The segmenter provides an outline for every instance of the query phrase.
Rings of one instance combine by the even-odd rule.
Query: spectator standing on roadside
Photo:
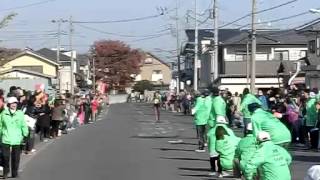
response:
[[[244,129],[244,134],[245,134],[248,123],[252,122],[251,121],[251,114],[248,109],[248,105],[252,103],[258,103],[260,105],[262,104],[259,99],[258,99],[252,94],[250,92],[248,88],[245,88],[243,92],[243,99],[241,100],[241,104],[240,111],[241,111],[243,115]]]
[[[56,99],[54,106],[51,113],[52,121],[52,137],[55,139],[58,135],[59,131],[59,127],[62,121],[64,121],[65,117],[65,106],[62,101],[64,100],[62,99]]]
[[[17,110],[18,101],[16,97],[9,97],[7,101],[8,103],[8,109],[5,109],[0,115],[0,130],[2,146],[3,160],[3,177],[4,179],[8,178],[8,175],[10,171],[10,163],[11,165],[11,173],[13,178],[18,177],[18,173],[20,161],[21,151],[21,146],[23,139],[27,137],[29,133],[27,125],[24,119],[24,114],[21,110]],[[9,162],[11,158],[11,163]]]
[[[91,108],[90,97],[89,95],[85,95],[85,98],[83,103],[85,114],[85,118],[84,120],[85,124],[88,124],[90,120],[91,112]]]
[[[196,126],[198,141],[199,148],[195,151],[198,152],[205,152],[205,148],[204,150],[205,144],[205,138],[206,126],[208,122],[208,120],[210,116],[212,104],[212,98],[211,98],[209,90],[204,90],[201,96],[196,99],[196,101],[194,109],[194,122]]]
[[[91,102],[91,109],[92,117],[92,121],[96,121],[96,118],[99,106],[98,98],[97,94],[96,96],[94,96],[93,100]]]
[[[319,149],[318,148],[319,132],[319,128],[316,128],[316,125],[318,117],[316,106],[316,95],[314,92],[310,92],[309,99],[307,100],[306,107],[306,111],[305,124],[307,132],[310,134],[310,149],[315,150]]]

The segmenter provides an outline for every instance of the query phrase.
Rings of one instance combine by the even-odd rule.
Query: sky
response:
[[[119,40],[125,42],[133,48],[138,48],[153,53],[165,61],[169,62],[175,60],[175,51],[177,47],[176,34],[176,1],[179,3],[178,10],[178,19],[180,43],[185,41],[185,28],[193,28],[195,23],[194,18],[194,14],[195,0],[97,0],[0,0],[0,17],[12,13],[17,13],[17,16],[4,28],[0,30],[0,47],[14,48],[18,48],[22,49],[28,47],[36,50],[44,47],[51,48],[55,48],[57,43],[57,31],[58,27],[57,23],[52,23],[51,20],[64,19],[68,20],[72,16],[73,21],[102,21],[125,20],[135,18],[154,16],[164,12],[164,15],[139,21],[135,21],[118,23],[95,23],[85,24],[73,23],[74,30],[73,43],[75,50],[80,53],[86,53],[94,42],[100,40]],[[262,24],[259,24],[259,28],[286,29],[296,27],[319,17],[320,19],[320,14],[308,14],[301,16],[272,23],[268,21],[287,17],[307,11],[312,8],[320,8],[320,0],[296,0],[296,1],[280,8],[258,14],[258,22],[266,22]],[[232,21],[249,13],[251,9],[251,0],[218,0],[219,14],[219,24],[222,25]],[[212,8],[213,0],[197,0],[198,23],[201,28],[209,28],[213,27],[212,19],[208,19],[210,9]],[[291,0],[257,0],[257,4],[258,11],[272,7],[289,1]],[[70,48],[68,35],[69,29],[69,23],[62,23],[61,45],[67,50]],[[248,17],[236,23],[224,28],[237,28],[249,24],[251,19]]]

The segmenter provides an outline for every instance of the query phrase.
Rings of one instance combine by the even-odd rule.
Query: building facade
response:
[[[142,63],[140,68],[141,72],[135,77],[135,81],[147,80],[152,82],[154,85],[165,86],[169,86],[171,82],[172,78],[172,74],[170,66],[157,57],[150,53],[146,53],[145,58]]]
[[[201,67],[199,70],[199,87],[205,88],[209,86],[213,83],[223,88],[227,88],[233,92],[241,92],[245,87],[249,87],[250,79],[247,79],[247,74],[250,74],[250,70],[251,52],[249,32],[246,30],[220,30],[219,34],[220,38],[219,43],[218,73],[219,75],[217,79],[213,79],[212,76],[214,67],[212,63],[213,56],[212,49],[212,42],[207,46],[208,42],[203,42],[209,38],[205,35],[213,37],[213,34],[201,33],[205,30],[200,30],[198,34],[204,34],[199,41],[199,48],[201,51],[199,55],[201,62]],[[258,31],[257,36],[256,74],[256,88],[261,89],[267,89],[271,87],[278,88],[286,86],[287,82],[291,75],[295,73],[296,69],[296,63],[306,56],[308,48],[307,47],[307,39],[293,30],[267,30],[263,31]],[[193,60],[192,51],[191,54],[191,58],[186,57],[186,67],[188,68],[192,67]],[[192,41],[192,33],[187,33]]]

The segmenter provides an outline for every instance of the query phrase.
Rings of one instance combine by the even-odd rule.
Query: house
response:
[[[320,35],[320,18],[318,18],[301,26],[297,28],[296,27],[297,34],[298,33],[305,36],[307,40],[308,44],[308,56],[306,59],[307,63],[306,65],[302,67],[302,71],[305,73],[306,85],[307,87],[312,88],[316,88],[320,89]]]
[[[59,83],[58,83],[60,87],[58,88],[60,92],[66,92],[66,90],[70,91],[71,89],[71,78],[70,74],[71,70],[71,63],[70,56],[67,56],[71,53],[67,52],[61,52],[60,55],[59,68],[58,73],[59,71],[59,80],[58,78]],[[52,50],[47,48],[44,48],[37,51],[35,52],[53,61],[56,61],[57,57],[57,53],[56,50]],[[77,62],[75,58],[74,62],[74,70],[73,74],[74,78],[74,87],[77,87],[76,81],[77,71]],[[73,55],[76,57],[76,53],[74,51]]]
[[[152,82],[155,85],[159,87],[164,87],[164,86],[168,87],[170,84],[172,79],[172,75],[170,66],[159,58],[154,55],[150,53],[146,53],[143,61],[141,65],[141,70],[140,74],[135,77],[135,81],[147,80]]]
[[[55,61],[44,56],[32,50],[28,49],[11,56],[1,61],[0,60],[1,64],[0,71],[6,71],[12,69],[20,69],[32,71],[39,73],[57,78],[57,72],[59,64]]]
[[[251,55],[249,31],[248,30],[226,29],[219,29],[219,36],[218,78],[213,81],[212,76],[213,68],[211,64],[212,60],[212,41],[206,42],[208,38],[213,37],[213,30],[199,30],[200,37],[199,43],[201,66],[199,76],[199,86],[204,88],[209,86],[212,82],[220,86],[220,88],[227,88],[233,92],[241,92],[246,87],[248,87],[250,82],[247,78],[247,73],[250,73],[250,68]],[[307,52],[307,41],[305,37],[299,34],[294,30],[261,30],[257,32],[257,44],[256,67],[256,88],[263,89],[267,89],[271,87],[278,88],[285,86],[288,80],[296,70],[296,62],[306,56]],[[192,68],[193,58],[192,52],[185,52],[186,61],[186,68]],[[187,36],[191,41],[194,40],[194,30],[187,30]]]
[[[17,52],[8,56],[2,58],[0,62],[1,66],[0,67],[0,80],[1,78],[0,84],[2,89],[6,90],[13,85],[18,85],[28,90],[34,90],[35,84],[42,83],[46,85],[46,91],[52,90],[57,86],[57,81],[58,75],[57,73],[59,65],[58,63],[45,57],[30,49],[25,49],[27,50]]]

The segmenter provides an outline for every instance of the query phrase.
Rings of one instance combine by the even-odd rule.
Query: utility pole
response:
[[[60,48],[61,32],[61,23],[64,23],[68,21],[63,19],[57,19],[59,20],[54,20],[50,21],[53,23],[57,23],[58,24],[57,41],[56,59],[58,64],[60,65],[60,52],[61,46]],[[61,73],[59,67],[58,70],[58,77],[59,93],[63,92],[62,91],[61,74],[59,73]]]
[[[251,82],[250,87],[251,93],[255,93],[255,85],[256,67],[256,9],[256,0],[252,0],[252,44],[251,61]]]
[[[92,75],[93,77],[92,78],[93,82],[92,83],[94,95],[96,92],[96,71],[95,66],[96,52],[93,56],[92,63],[92,68],[93,70]]]
[[[74,59],[73,55],[74,57],[73,50],[73,31],[74,31],[73,27],[73,23],[72,16],[70,16],[69,22],[70,30],[69,34],[70,48],[71,53],[70,60],[71,60],[70,75],[71,77],[70,78],[71,82],[70,87],[70,93],[73,94],[74,94]]]
[[[219,31],[218,22],[218,0],[214,0],[213,14],[214,16],[214,64],[213,62],[214,68],[213,80],[212,82],[218,78],[218,61],[219,45],[219,40],[218,35]]]
[[[197,91],[198,89],[198,32],[197,15],[197,0],[194,1],[195,5],[195,12],[194,10],[195,14],[195,44],[194,42],[195,47],[194,64],[194,83],[193,81],[194,86],[194,90]]]
[[[181,93],[180,92],[181,73],[181,69],[180,64],[181,64],[180,59],[180,47],[179,30],[179,14],[178,10],[179,6],[179,0],[176,0],[176,41],[177,51],[176,49],[177,53],[177,67],[178,71],[177,84],[177,94]]]
[[[250,72],[250,64],[249,60],[250,62],[249,51],[249,40],[248,38],[246,45],[246,81],[247,79],[246,87],[249,88],[249,84]]]

